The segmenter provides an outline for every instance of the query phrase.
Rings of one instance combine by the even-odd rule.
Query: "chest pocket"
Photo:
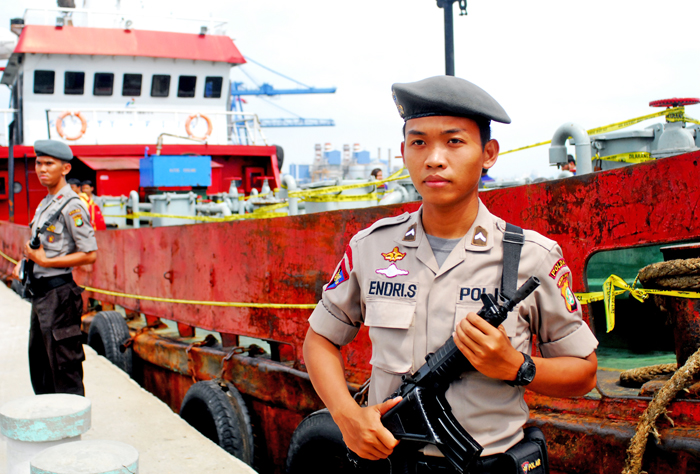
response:
[[[63,217],[60,217],[53,225],[42,234],[41,239],[42,244],[44,247],[48,257],[52,257],[57,256],[63,246],[64,240],[64,234],[65,226]]]
[[[394,299],[368,299],[366,303],[365,325],[369,326],[369,335],[372,342],[372,357],[370,362],[373,366],[393,374],[403,374],[409,372],[413,366],[414,324],[414,318],[416,306],[416,301],[398,301]]]

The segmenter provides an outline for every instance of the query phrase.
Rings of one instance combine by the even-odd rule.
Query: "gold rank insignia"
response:
[[[56,230],[55,225],[50,225],[52,226],[49,226],[46,230],[49,232],[55,232]]]
[[[394,247],[394,248],[391,252],[387,253],[382,253],[382,255],[386,261],[395,262],[402,259],[406,256],[406,253],[401,253],[398,248],[399,247]]]
[[[77,214],[73,216],[72,216],[76,227],[81,227],[83,224],[83,222],[81,214]]]

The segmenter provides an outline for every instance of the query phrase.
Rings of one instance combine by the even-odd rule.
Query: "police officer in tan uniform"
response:
[[[456,419],[484,448],[481,461],[508,451],[523,439],[523,425],[528,419],[528,409],[523,397],[525,389],[551,396],[576,396],[585,394],[596,385],[596,339],[582,319],[580,307],[571,289],[572,275],[557,243],[533,231],[525,230],[517,276],[518,287],[531,276],[537,276],[541,283],[537,290],[515,307],[501,327],[494,328],[476,314],[481,307],[480,294],[501,292],[506,222],[490,213],[477,196],[481,170],[491,168],[498,158],[499,144],[490,138],[490,120],[510,123],[510,119],[498,103],[482,89],[464,79],[441,75],[414,83],[393,85],[394,99],[405,123],[402,155],[414,185],[424,199],[419,211],[381,220],[354,236],[312,315],[304,347],[305,362],[313,384],[340,429],[347,446],[362,459],[385,459],[399,443],[379,420],[399,399],[385,400],[401,385],[401,376],[415,372],[425,361],[425,356],[442,345],[450,336],[477,371],[466,372],[450,385],[446,395]],[[352,341],[362,324],[368,325],[372,346],[372,370],[368,408],[358,406],[347,390],[339,347]],[[450,466],[440,462],[441,453],[429,444],[420,456],[449,473]],[[542,358],[531,355],[533,337],[537,342]]]
[[[87,210],[82,201],[66,182],[65,176],[70,172],[73,155],[69,147],[61,142],[50,140],[38,140],[34,146],[37,157],[35,166],[37,175],[42,185],[48,188],[48,194],[38,206],[31,224],[32,237],[36,234],[53,214],[60,210],[60,216],[40,235],[41,247],[33,250],[27,241],[25,248],[26,257],[33,262],[33,291],[29,345],[29,361],[31,379],[35,394],[58,393],[84,394],[82,362],[85,358],[81,341],[80,317],[82,313],[82,291],[73,280],[71,267],[95,263],[97,253],[97,245]],[[19,264],[14,274],[19,277]]]

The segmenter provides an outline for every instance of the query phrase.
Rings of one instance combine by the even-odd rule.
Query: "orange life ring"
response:
[[[63,138],[67,140],[77,140],[83,136],[87,129],[87,121],[80,112],[73,112],[67,111],[62,114],[58,117],[56,124],[56,129],[59,135]],[[68,115],[77,117],[81,122],[81,129],[78,135],[72,136],[67,136],[63,129],[63,121]]]
[[[196,139],[203,140],[210,136],[213,130],[212,122],[206,115],[200,114],[194,114],[190,115],[185,124],[186,131],[189,137]],[[207,131],[205,135],[200,137],[193,134],[191,128],[191,123],[193,119],[198,118],[196,117],[201,117],[206,121],[207,125]]]

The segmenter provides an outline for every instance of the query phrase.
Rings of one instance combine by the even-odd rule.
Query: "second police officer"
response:
[[[66,181],[66,175],[71,171],[72,150],[64,143],[52,140],[38,140],[34,146],[36,156],[35,170],[40,183],[47,188],[48,194],[39,204],[31,224],[31,236],[35,236],[49,219],[54,221],[39,235],[41,246],[34,250],[28,241],[25,247],[25,256],[34,263],[32,285],[33,292],[29,342],[29,361],[31,381],[36,394],[59,393],[84,394],[82,362],[85,358],[81,341],[82,290],[73,280],[72,267],[95,263],[97,256],[97,246],[92,225],[86,208],[82,201]],[[14,273],[19,276],[19,263]],[[57,213],[55,220],[50,218]]]

